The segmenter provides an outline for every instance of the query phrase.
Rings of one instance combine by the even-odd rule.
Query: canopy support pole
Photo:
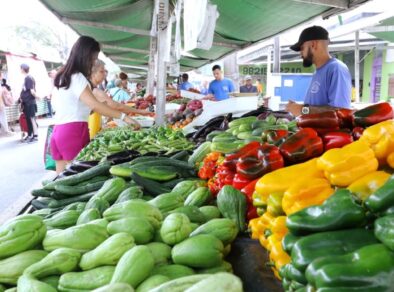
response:
[[[154,91],[155,69],[155,59],[157,48],[157,39],[156,37],[152,37],[151,36],[150,41],[149,61],[148,68],[147,89],[146,93],[148,94],[152,94],[153,96]]]
[[[355,61],[355,75],[354,79],[355,83],[355,100],[356,102],[360,102],[360,60],[359,41],[359,33],[358,29],[355,33],[355,57],[354,55]]]
[[[157,37],[157,83],[156,90],[157,88],[156,104],[156,125],[163,125],[165,122],[164,117],[165,113],[166,93],[166,63],[164,59],[165,48],[166,44],[167,32],[167,28],[169,17],[169,0],[155,0],[158,1],[158,14],[153,17],[157,17],[157,26],[158,30]]]
[[[273,58],[274,62],[273,67],[273,72],[276,73],[280,73],[280,37],[278,36],[277,35],[274,39],[274,54]]]

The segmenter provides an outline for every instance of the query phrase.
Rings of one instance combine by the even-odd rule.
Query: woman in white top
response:
[[[88,117],[92,110],[109,117],[121,119],[127,123],[139,128],[139,124],[125,114],[111,108],[97,100],[94,96],[88,79],[91,73],[91,69],[98,56],[100,50],[100,46],[98,42],[92,38],[87,36],[81,36],[74,45],[66,64],[58,71],[54,81],[54,86],[58,89],[57,100],[57,108],[55,125],[51,140],[51,150],[53,158],[56,162],[56,172],[59,173],[63,171],[68,163],[75,158],[82,148],[86,146],[89,142]]]

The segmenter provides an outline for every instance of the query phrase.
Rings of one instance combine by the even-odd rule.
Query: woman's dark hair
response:
[[[11,87],[6,83],[6,79],[2,79],[1,82],[1,86],[3,87],[7,87],[5,88],[9,91],[11,91]]]
[[[73,46],[69,57],[66,64],[60,69],[56,75],[54,82],[55,87],[60,88],[65,87],[63,88],[69,89],[71,82],[71,76],[76,73],[81,73],[88,79],[90,76],[92,67],[94,62],[93,58],[94,54],[100,52],[100,46],[98,42],[94,39],[88,36],[81,36]]]
[[[126,73],[122,72],[119,73],[119,78],[122,80],[127,80],[128,79],[128,75]]]

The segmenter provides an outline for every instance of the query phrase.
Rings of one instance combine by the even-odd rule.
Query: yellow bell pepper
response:
[[[323,154],[317,161],[317,167],[322,170],[323,170],[326,177],[332,185],[343,187],[346,187],[361,177],[369,173],[377,170],[378,166],[378,162],[373,151],[365,141],[357,141],[338,149],[332,149]]]
[[[283,239],[283,238],[288,232],[288,230],[286,226],[286,216],[279,216],[274,219],[271,224],[271,228],[270,228],[272,233],[278,235],[279,238]]]
[[[394,168],[394,152],[390,154],[389,154],[387,158],[387,164],[392,168]]]
[[[251,238],[254,239],[259,239],[259,236],[262,234],[260,230],[258,225],[258,221],[260,220],[259,216],[258,218],[254,218],[250,220],[248,226],[251,233]]]
[[[313,159],[303,163],[297,164],[276,170],[265,175],[257,182],[255,189],[256,194],[260,196],[262,201],[267,202],[269,195],[275,193],[284,193],[290,186],[293,182],[299,180],[300,176],[305,177],[311,178],[316,177],[324,177],[323,172],[317,168],[317,159]]]
[[[361,200],[365,200],[367,198],[387,181],[390,176],[391,175],[383,171],[376,171],[368,174],[358,179],[351,184],[347,189],[358,196]]]
[[[378,160],[380,165],[385,165],[387,162],[388,155],[394,152],[394,120],[388,120],[383,122],[382,122],[372,126],[365,129],[361,137],[360,136],[360,141],[366,142],[374,152],[375,156]]]
[[[277,241],[274,241],[271,250],[269,257],[272,262],[274,263],[275,267],[275,268],[274,272],[279,271],[281,267],[289,263],[290,263],[291,259],[289,255],[284,251],[282,247],[281,240]],[[276,276],[280,279],[279,277],[280,276],[275,273],[275,277]]]
[[[262,234],[259,237],[259,241],[260,245],[264,247],[265,249],[270,250],[268,249],[269,245],[268,240],[265,236],[266,235]]]
[[[287,216],[307,207],[314,205],[319,205],[323,203],[334,191],[327,179],[323,178],[304,178],[299,180],[289,187],[286,191],[282,200],[282,207]]]

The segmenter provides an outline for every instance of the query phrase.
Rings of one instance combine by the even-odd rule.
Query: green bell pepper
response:
[[[374,224],[374,230],[376,238],[380,240],[384,245],[393,251],[394,251],[394,215],[390,215],[388,216],[382,217],[377,219]]]
[[[394,206],[391,207],[387,209],[382,213],[381,214],[382,216],[393,215],[394,215]]]
[[[350,288],[359,291],[392,291],[393,287],[394,257],[394,253],[382,244],[372,244],[346,254],[334,256],[330,255],[326,257],[314,260],[308,267],[306,271],[306,275],[308,282],[318,289],[331,288],[336,288],[331,291],[351,291]]]
[[[360,227],[366,224],[366,212],[349,190],[345,189],[338,190],[321,205],[317,206],[312,206],[301,210],[287,217],[286,224],[290,232],[296,235],[300,235],[318,232]]]
[[[354,251],[364,246],[372,244],[378,243],[372,231],[364,229],[349,229],[347,230],[331,231],[312,234],[301,238],[295,243],[291,253],[292,262],[295,267],[301,271],[305,271],[306,267],[315,259],[329,255],[333,256],[336,255],[342,255],[346,253]]]
[[[291,254],[291,251],[294,245],[301,237],[296,236],[291,233],[288,233],[283,237],[282,242],[282,246],[283,250],[287,252],[289,254]]]
[[[306,285],[307,284],[307,280],[304,273],[296,268],[291,263],[289,264],[283,265],[279,271],[279,275],[283,278],[287,278],[288,280],[295,281],[302,284]]]
[[[290,280],[286,278],[282,278],[282,286],[284,291],[288,291],[290,287],[291,280]]]
[[[365,204],[370,211],[374,213],[384,212],[386,210],[394,206],[394,175],[392,175],[386,182],[386,183],[377,190],[365,200]]]

